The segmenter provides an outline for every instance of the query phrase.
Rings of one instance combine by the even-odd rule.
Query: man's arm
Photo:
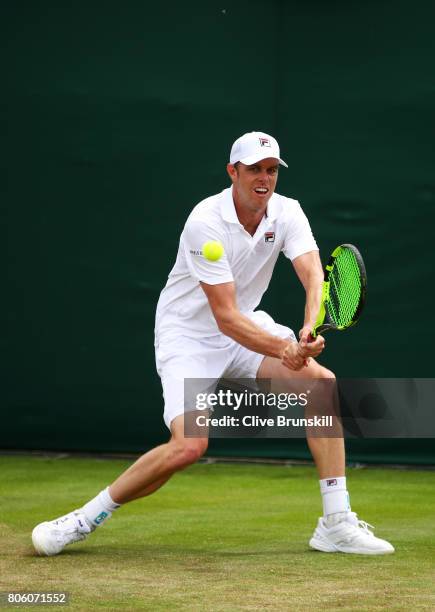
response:
[[[305,359],[300,352],[298,343],[288,341],[272,335],[262,329],[240,312],[237,306],[235,287],[233,282],[212,285],[201,282],[201,286],[205,293],[220,331],[245,347],[255,352],[280,359],[289,369],[298,370],[304,366]]]
[[[308,340],[308,337],[315,324],[320,308],[322,292],[322,285],[324,278],[323,270],[318,251],[312,251],[301,255],[293,260],[293,265],[298,276],[305,290],[306,296],[304,323],[302,328],[299,333],[300,338],[305,344]]]

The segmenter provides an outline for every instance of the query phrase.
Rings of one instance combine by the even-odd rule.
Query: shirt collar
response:
[[[228,222],[241,225],[236,212],[232,195],[232,186],[222,191],[221,211],[223,219]],[[274,193],[268,203],[266,214],[266,220],[272,222],[278,217],[280,209],[279,198],[278,194]]]
[[[281,205],[279,200],[279,196],[278,194],[274,193],[270,199],[268,203],[267,212],[267,217],[270,222],[274,221],[279,215],[279,214],[281,210]]]
[[[223,195],[221,203],[221,211],[223,219],[228,222],[240,225],[240,223],[236,212],[232,195],[232,187],[223,190],[222,195]]]

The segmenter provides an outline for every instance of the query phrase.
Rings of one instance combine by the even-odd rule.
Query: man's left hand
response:
[[[307,358],[311,357],[315,358],[324,350],[325,346],[325,341],[322,335],[317,335],[315,339],[312,339],[311,334],[311,326],[305,326],[299,331],[300,342],[299,340],[300,353]]]

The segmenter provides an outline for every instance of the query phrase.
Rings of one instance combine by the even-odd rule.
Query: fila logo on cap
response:
[[[238,162],[248,165],[255,164],[260,161],[267,158],[276,158],[282,166],[288,167],[286,163],[280,158],[280,151],[278,143],[274,137],[264,132],[249,132],[240,137],[233,143],[230,154],[230,164],[235,164]]]

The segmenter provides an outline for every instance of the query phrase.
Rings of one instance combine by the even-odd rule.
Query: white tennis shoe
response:
[[[325,517],[319,518],[318,524],[309,543],[311,548],[324,552],[337,552],[370,555],[379,555],[394,553],[394,547],[387,541],[376,537],[370,529],[375,529],[371,525],[358,519],[357,515],[353,512],[348,512],[343,514],[339,521],[329,527]]]
[[[59,553],[68,545],[85,539],[92,530],[89,526],[84,516],[78,509],[54,520],[38,524],[34,529],[32,533],[32,540],[35,550],[41,555],[51,556]]]

